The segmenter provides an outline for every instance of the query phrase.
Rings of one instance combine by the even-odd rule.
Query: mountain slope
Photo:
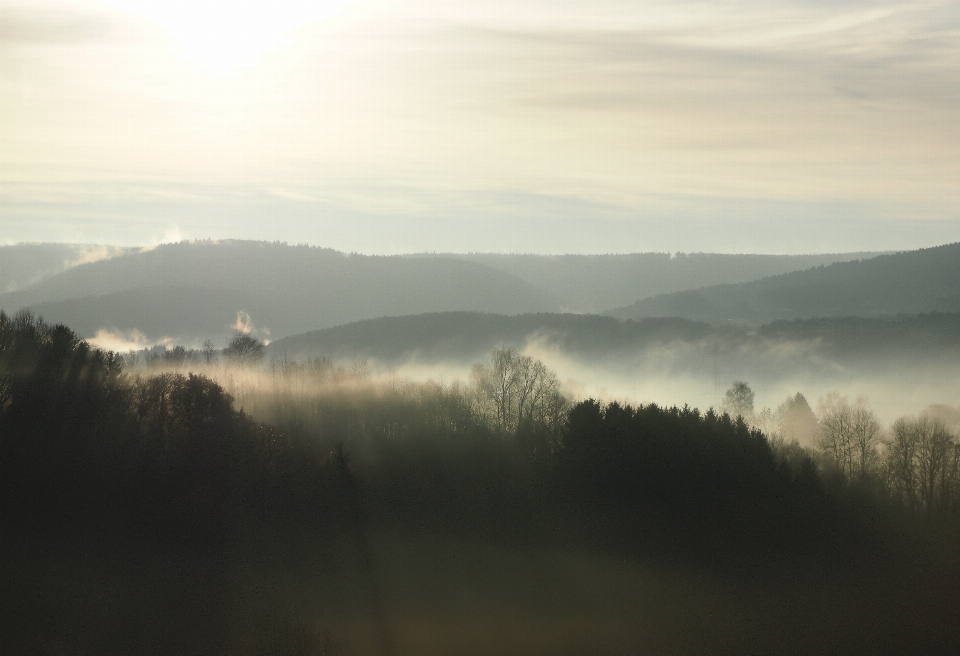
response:
[[[527,314],[512,316],[471,312],[450,312],[390,317],[363,321],[288,337],[272,343],[268,348],[271,353],[297,359],[321,356],[340,358],[360,358],[369,357],[388,362],[400,362],[415,356],[437,361],[447,359],[462,361],[484,359],[499,343],[520,348],[532,339],[543,339],[564,350],[584,355],[599,356],[643,346],[653,341],[696,340],[713,333],[714,329],[708,325],[678,319],[656,319],[639,322],[623,322],[609,317],[571,314]]]
[[[125,249],[103,246],[54,244],[23,244],[0,248],[0,293],[20,292],[0,300],[3,308],[20,307],[155,286],[168,287],[195,286],[199,280],[205,287],[238,289],[271,278],[258,272],[269,269],[305,262],[311,267],[343,268],[345,254],[329,249],[292,247],[276,244],[228,241],[172,244],[152,249]],[[526,307],[522,310],[555,309],[578,312],[600,312],[658,294],[705,286],[715,282],[733,283],[873,254],[802,255],[798,256],[640,253],[616,255],[578,255],[482,254],[410,255],[403,258],[456,260],[492,269],[522,280],[552,297],[556,307]],[[95,267],[76,266],[119,255],[132,256]],[[351,255],[367,262],[388,259]],[[74,267],[78,268],[68,275],[56,275]]]
[[[565,309],[574,312],[597,313],[626,305],[651,296],[722,283],[733,284],[837,262],[874,257],[879,253],[853,253],[810,255],[768,255],[693,253],[689,254],[647,253],[597,255],[546,255],[480,253],[476,254],[445,254],[441,256],[474,262],[509,273],[561,299]]]
[[[115,331],[138,330],[154,340],[167,335],[184,341],[228,335],[240,312],[248,313],[261,335],[276,337],[368,318],[401,314],[458,310],[472,310],[509,314],[560,309],[558,300],[509,274],[472,263],[443,258],[417,259],[348,255],[331,250],[257,242],[228,242],[172,243],[147,252],[79,266],[20,291],[0,296],[0,308],[8,312],[29,306],[50,321],[67,323],[86,337],[103,328]]]
[[[783,319],[847,316],[877,317],[938,311],[951,312],[960,310],[960,243],[938,247],[878,256],[868,260],[843,262],[804,271],[783,274],[748,283],[720,285],[653,297],[606,313],[622,319],[676,316],[699,321],[756,324]]]
[[[720,347],[746,357],[750,351],[762,354],[769,344],[805,344],[807,352],[847,363],[885,358],[926,359],[946,354],[960,355],[960,313],[934,313],[877,318],[839,317],[769,322],[755,329],[738,326],[715,326],[680,318],[652,318],[636,321],[593,315],[557,314],[527,314],[511,316],[471,312],[445,312],[371,319],[286,337],[270,344],[268,350],[274,355],[298,359],[321,356],[336,358],[372,358],[389,363],[398,363],[413,358],[436,361],[483,359],[499,344],[520,348],[537,341],[568,355],[595,360],[615,361],[623,355],[671,344],[699,345],[686,354],[694,359],[708,356],[710,350]]]

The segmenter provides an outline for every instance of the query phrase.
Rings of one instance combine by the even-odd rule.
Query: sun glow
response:
[[[287,47],[295,30],[335,17],[349,4],[350,0],[297,1],[279,0],[107,0],[107,4],[140,18],[159,30],[178,54],[209,73],[217,75],[234,74],[272,52]]]

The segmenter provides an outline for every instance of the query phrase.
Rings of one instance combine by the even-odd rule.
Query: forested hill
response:
[[[879,253],[852,253],[805,255],[728,254],[702,253],[647,253],[588,255],[545,255],[479,253],[475,254],[443,254],[434,257],[449,257],[477,263],[512,274],[561,299],[566,311],[585,313],[598,313],[633,303],[642,298],[723,283],[737,283],[755,280],[768,276],[846,261],[875,257]]]
[[[117,331],[138,330],[152,340],[166,336],[185,341],[225,337],[241,311],[247,313],[259,335],[277,337],[368,318],[413,313],[465,310],[510,314],[535,311],[559,311],[560,301],[512,275],[474,263],[445,258],[416,259],[343,254],[329,249],[259,242],[229,241],[167,244],[148,251],[75,267],[17,292],[0,295],[0,309],[10,312],[29,306],[50,321],[69,324],[86,338],[102,328]]]
[[[742,361],[773,358],[772,345],[796,344],[786,352],[823,362],[842,363],[847,367],[863,362],[924,361],[935,359],[960,363],[960,313],[935,313],[879,318],[840,317],[770,322],[754,330],[739,326],[715,326],[680,318],[653,318],[623,321],[596,315],[553,314],[529,314],[512,316],[467,312],[452,312],[403,316],[366,320],[288,337],[271,343],[268,349],[272,355],[299,359],[321,356],[345,360],[367,358],[393,364],[410,360],[471,362],[483,359],[495,346],[504,345],[522,349],[535,340],[568,356],[609,364],[617,359],[628,363],[633,356],[646,351],[662,360],[681,357],[712,362],[717,352],[736,355]]]
[[[540,337],[571,353],[597,355],[639,348],[653,342],[680,340],[695,341],[713,333],[714,329],[706,324],[674,319],[656,319],[640,322],[624,322],[596,315],[554,314],[529,314],[514,316],[467,312],[451,312],[392,317],[362,321],[285,338],[272,343],[268,348],[271,353],[297,359],[321,356],[351,359],[368,357],[387,362],[398,362],[414,357],[437,361],[447,360],[469,362],[482,359],[499,344],[521,348],[530,340]]]
[[[848,316],[874,317],[931,312],[954,312],[960,310],[960,243],[925,249],[884,255],[866,260],[842,262],[813,269],[774,276],[751,282],[719,285],[648,298],[629,306],[610,311],[610,315],[624,319],[676,316],[698,321],[758,324],[783,319]]]

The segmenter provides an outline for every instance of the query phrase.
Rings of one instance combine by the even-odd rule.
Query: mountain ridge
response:
[[[675,316],[714,323],[734,322],[755,325],[778,320],[848,316],[877,317],[930,312],[954,312],[960,309],[960,242],[931,248],[882,255],[866,260],[840,262],[803,271],[790,272],[738,284],[718,285],[656,296],[604,313],[620,319],[638,319],[665,316]]]

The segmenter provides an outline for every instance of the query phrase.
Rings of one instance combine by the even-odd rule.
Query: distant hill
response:
[[[651,296],[723,283],[738,283],[760,279],[768,276],[846,261],[875,257],[879,253],[852,253],[809,255],[766,255],[693,253],[689,254],[649,253],[594,255],[481,254],[416,255],[410,257],[448,257],[473,262],[509,273],[560,299],[565,311],[584,313],[599,313],[626,305]]]
[[[624,353],[672,344],[696,344],[712,349],[761,351],[772,343],[806,343],[824,357],[849,361],[892,356],[915,358],[955,352],[960,356],[960,313],[932,313],[879,318],[839,317],[769,322],[755,329],[737,325],[717,326],[675,317],[624,321],[605,316],[543,313],[510,316],[471,312],[447,312],[371,319],[292,336],[272,342],[267,351],[295,359],[322,356],[337,358],[373,358],[394,364],[414,357],[430,360],[485,358],[498,344],[520,348],[537,339],[566,354],[592,358],[620,358]]]
[[[167,336],[186,342],[207,337],[221,339],[230,333],[240,311],[248,313],[259,335],[277,337],[373,317],[435,311],[468,310],[508,314],[559,310],[559,301],[528,283],[506,273],[479,264],[446,258],[420,259],[350,255],[327,249],[259,242],[229,241],[167,244],[148,251],[75,267],[16,292],[0,295],[0,309],[10,312],[29,306],[52,322],[65,322],[87,338],[101,328],[116,331],[138,330],[152,340]]]
[[[571,255],[559,256],[482,254],[418,255],[387,257],[349,255],[329,249],[261,242],[211,241],[162,245],[146,249],[88,245],[28,244],[0,247],[0,309],[10,312],[29,306],[53,321],[66,322],[89,338],[102,328],[125,333],[137,329],[150,340],[169,336],[183,341],[223,337],[241,310],[249,313],[262,335],[282,336],[367,318],[441,311],[481,311],[505,314],[540,312],[597,312],[658,293],[703,285],[717,280],[733,282],[853,257],[859,254],[792,256],[694,254]]]
[[[656,296],[606,313],[620,319],[636,319],[674,316],[715,323],[732,322],[754,325],[784,319],[849,316],[875,317],[932,312],[954,312],[960,310],[960,243],[938,247],[878,256],[868,260],[841,262],[808,270],[773,276],[752,282],[720,285]]]
[[[323,356],[342,359],[374,358],[387,363],[399,363],[411,358],[419,358],[429,361],[453,360],[462,362],[484,359],[498,344],[522,348],[532,339],[543,339],[567,352],[598,356],[642,347],[652,342],[701,339],[715,332],[710,325],[677,319],[656,319],[639,322],[623,322],[612,318],[595,315],[555,314],[528,314],[513,316],[468,312],[451,312],[391,317],[362,321],[285,338],[271,343],[267,350],[274,355],[284,354],[293,359]]]
[[[16,291],[56,275],[77,265],[136,252],[140,249],[102,245],[82,244],[28,243],[14,245],[0,246],[0,294]]]

